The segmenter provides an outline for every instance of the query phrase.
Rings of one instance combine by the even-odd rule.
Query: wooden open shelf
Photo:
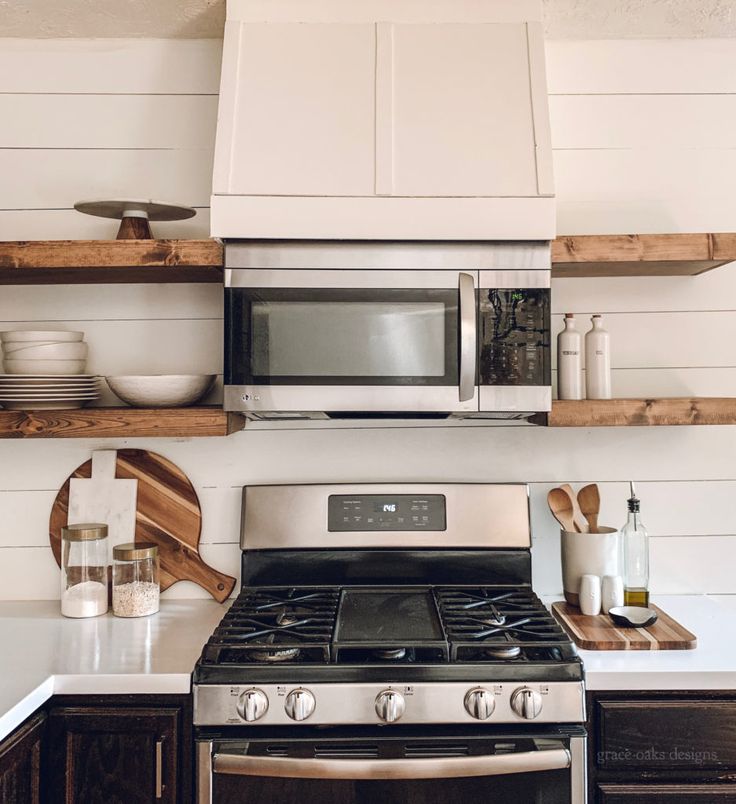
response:
[[[219,240],[122,240],[0,241],[0,285],[165,282],[197,282],[220,283],[223,277],[224,249]],[[584,235],[559,237],[552,244],[552,277],[669,276],[696,275],[736,260],[736,233],[707,234]]]
[[[223,246],[218,240],[63,240],[59,241],[0,241],[0,285],[113,283],[162,282],[172,283],[197,282],[222,283],[223,274]]]
[[[687,234],[587,235],[559,237],[552,242],[552,278],[575,277],[636,276],[682,276],[697,275],[736,260],[736,234],[724,233],[720,234]]]
[[[83,438],[183,437],[226,436],[243,428],[245,421],[241,415],[224,412],[220,407],[202,407],[147,409],[124,407],[110,408],[88,408],[64,410],[32,411],[17,411],[0,409],[0,438]]]
[[[714,398],[621,399],[572,401],[568,400],[555,400],[550,414],[537,416],[532,420],[538,424],[546,424],[551,427],[651,426],[672,425],[736,425],[736,398]]]
[[[43,411],[16,411],[0,409],[0,438],[64,438],[217,437],[226,436],[245,428],[245,417],[235,413],[228,413],[217,407],[205,407],[150,409],[117,407]],[[635,399],[565,401],[554,400],[551,413],[538,415],[529,420],[535,424],[556,427],[650,426],[661,425],[736,425],[736,398],[670,398],[657,400]]]

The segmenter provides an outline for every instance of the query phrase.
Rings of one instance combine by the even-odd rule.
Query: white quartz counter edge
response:
[[[719,596],[697,595],[653,596],[654,603],[697,636],[697,647],[692,650],[642,651],[601,651],[579,650],[585,669],[586,686],[590,690],[736,690],[736,644],[734,622],[736,615],[736,595]],[[558,596],[545,598],[547,604],[562,598]]]
[[[0,602],[0,644],[2,648],[0,679],[0,739],[4,738],[54,694],[108,695],[137,694],[187,694],[191,687],[191,673],[205,643],[226,611],[226,606],[204,600],[162,600],[160,613],[147,618],[121,619],[110,614],[96,618],[73,620],[61,617],[57,601]]]

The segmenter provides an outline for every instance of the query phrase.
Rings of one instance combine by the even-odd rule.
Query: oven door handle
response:
[[[459,401],[464,402],[472,399],[475,391],[477,340],[476,307],[474,278],[471,274],[460,272],[458,278],[459,304],[460,336],[459,385]]]
[[[215,753],[213,759],[213,772],[226,775],[311,779],[365,780],[377,779],[400,780],[491,776],[565,769],[570,767],[571,757],[568,748],[558,748],[516,753],[461,757],[418,759],[319,759],[241,755]]]

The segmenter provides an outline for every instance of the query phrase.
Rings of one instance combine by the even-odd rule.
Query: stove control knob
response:
[[[308,719],[315,710],[316,702],[314,696],[309,690],[302,688],[298,688],[291,691],[287,696],[285,702],[285,707],[286,713],[292,720],[301,721]]]
[[[391,723],[400,719],[404,713],[405,709],[405,700],[402,694],[397,691],[388,689],[380,692],[375,701],[375,710],[379,718],[386,723]]]
[[[542,709],[542,698],[539,693],[527,687],[521,687],[513,692],[510,703],[513,710],[517,715],[525,719],[530,720],[535,719],[540,713]]]
[[[478,720],[485,720],[489,718],[494,711],[495,703],[492,692],[487,689],[478,687],[470,690],[466,695],[464,701],[465,708],[469,715]]]
[[[237,705],[237,711],[241,718],[248,722],[252,722],[258,720],[265,714],[268,709],[269,704],[267,696],[262,690],[255,688],[251,688],[242,693],[239,697]]]

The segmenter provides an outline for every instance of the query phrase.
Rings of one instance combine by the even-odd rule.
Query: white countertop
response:
[[[173,694],[190,692],[190,675],[203,646],[226,611],[226,606],[203,600],[165,600],[158,614],[148,618],[122,619],[112,615],[75,621],[61,616],[57,601],[21,602],[0,602],[0,644],[3,648],[0,682],[0,740],[54,694]],[[701,596],[654,596],[654,602],[698,636],[698,648],[688,651],[579,651],[585,665],[587,688],[593,690],[723,689],[736,691],[736,642],[733,638],[736,596]]]
[[[579,651],[585,667],[587,689],[594,690],[702,690],[708,689],[736,690],[736,629],[733,622],[736,612],[736,596],[674,595],[670,596],[654,596],[651,601],[697,636],[697,646],[694,650],[654,651]]]
[[[0,602],[0,644],[2,648],[0,679],[0,740],[9,733],[54,694],[187,694],[191,687],[191,673],[205,643],[224,614],[228,606],[201,600],[164,600],[157,615],[139,618],[118,618],[110,614],[88,619],[69,619],[60,615],[58,601]]]

